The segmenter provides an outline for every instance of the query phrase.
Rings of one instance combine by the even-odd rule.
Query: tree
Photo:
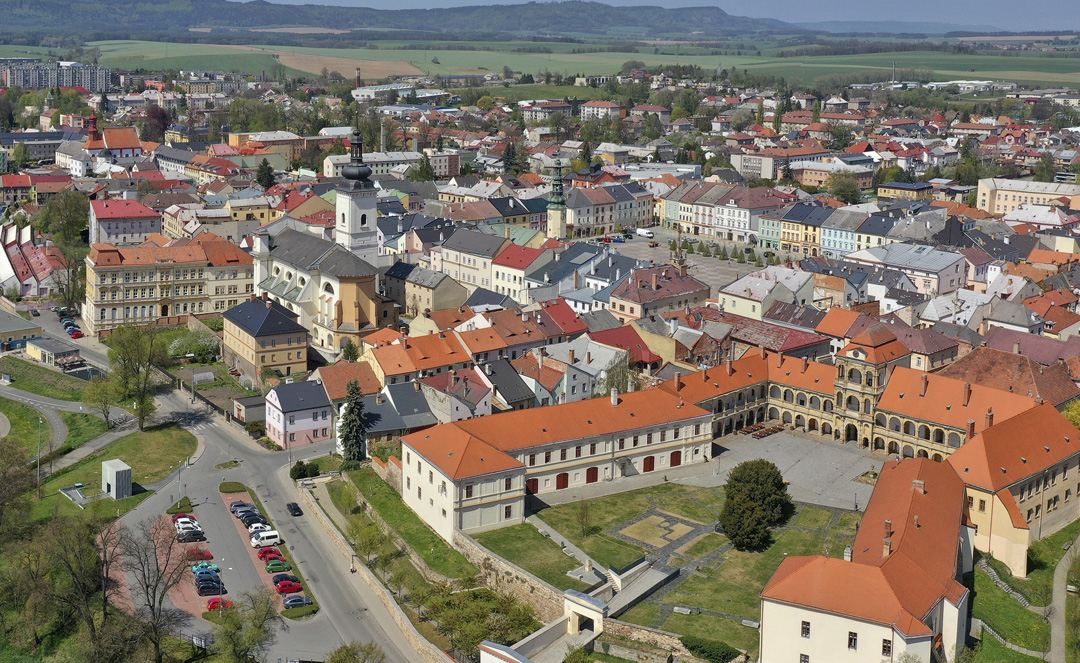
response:
[[[385,663],[386,657],[382,649],[375,642],[363,642],[353,641],[340,646],[329,654],[326,663]]]
[[[360,462],[366,458],[366,448],[368,424],[364,411],[363,398],[358,382],[352,379],[347,385],[347,396],[339,423],[339,436],[345,462]]]
[[[563,112],[555,112],[550,115],[548,119],[548,124],[549,128],[554,135],[556,142],[561,142],[565,140],[569,133],[569,120]]]
[[[851,146],[853,139],[853,132],[849,127],[837,124],[832,126],[830,130],[831,139],[830,140],[830,148],[836,150],[841,150]]]
[[[1056,174],[1056,169],[1052,153],[1048,152],[1044,152],[1035,166],[1033,170],[1033,177],[1035,181],[1042,182],[1053,182]]]
[[[740,550],[759,550],[767,545],[770,535],[769,528],[781,521],[790,505],[790,498],[780,470],[770,461],[760,459],[741,463],[730,472],[725,488],[726,501],[720,515],[719,522],[735,547]]]
[[[89,249],[83,238],[88,225],[89,211],[89,202],[86,196],[72,189],[66,189],[50,199],[33,223],[43,232],[51,234],[53,241],[60,253],[61,263],[53,272],[53,279],[57,298],[62,306],[73,308],[81,304],[85,297],[85,266],[84,261]]]
[[[359,348],[353,343],[351,339],[348,339],[345,346],[342,351],[342,357],[345,361],[354,362],[358,360],[359,356]]]
[[[659,114],[650,113],[646,112],[643,117],[642,130],[642,138],[650,140],[654,140],[660,138],[662,134],[662,125]]]
[[[95,375],[89,382],[84,392],[83,400],[91,409],[101,413],[108,428],[111,428],[110,414],[111,406],[116,400],[116,386],[115,381],[104,375]]]
[[[826,188],[832,196],[847,204],[857,204],[861,199],[862,195],[858,185],[858,176],[852,172],[837,172],[829,175],[826,184]]]
[[[434,181],[436,177],[432,164],[428,156],[424,155],[419,164],[412,168],[409,173],[409,180],[415,182]]]
[[[481,110],[486,111],[491,111],[494,107],[495,103],[492,97],[486,95],[479,98],[476,102],[476,106]]]
[[[36,480],[27,448],[22,445],[16,437],[5,436],[0,438],[0,532],[6,532],[13,523],[19,522],[18,515],[27,509],[28,497],[27,493],[34,487]]]
[[[140,136],[142,140],[157,142],[163,142],[166,131],[171,123],[171,119],[168,111],[156,104],[152,104],[146,110],[145,117],[141,125]]]
[[[126,528],[121,529],[119,534],[120,548],[125,560],[124,567],[134,579],[130,586],[137,615],[144,626],[146,637],[153,649],[155,663],[163,663],[162,643],[169,634],[189,617],[184,612],[174,607],[168,599],[169,591],[186,578],[188,567],[183,547],[176,539],[175,532],[167,519],[154,518],[140,521],[134,531]]]
[[[812,116],[811,123],[819,123],[821,118],[821,104],[820,100],[814,102],[812,112]]]
[[[267,159],[265,157],[260,163],[257,169],[256,178],[257,183],[265,190],[274,186],[276,182],[273,168]]]
[[[29,162],[29,153],[24,141],[19,141],[15,146],[11,153],[12,162],[19,168],[25,167]]]
[[[108,352],[110,361],[125,400],[131,399],[134,403],[139,430],[143,430],[147,420],[155,409],[152,393],[156,385],[154,378],[155,366],[164,362],[166,358],[166,349],[160,338],[159,330],[149,327],[126,326],[117,329],[109,336],[112,346]]]
[[[566,655],[563,659],[563,663],[588,663],[593,660],[584,644],[577,647],[568,646]]]
[[[222,612],[219,622],[213,628],[215,639],[212,650],[228,663],[246,663],[254,656],[257,660],[275,643],[277,630],[288,631],[288,624],[278,611],[276,598],[265,586],[241,593],[233,599],[233,609]]]
[[[590,534],[592,526],[589,503],[587,499],[578,499],[577,508],[575,514],[578,525],[579,525],[582,537],[586,537]]]

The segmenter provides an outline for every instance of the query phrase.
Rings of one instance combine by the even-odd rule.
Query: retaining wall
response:
[[[546,623],[561,617],[564,611],[563,592],[544,581],[482,546],[469,536],[455,530],[453,544],[469,561],[480,569],[485,584],[494,589],[514,596],[525,603],[534,607],[540,620]]]

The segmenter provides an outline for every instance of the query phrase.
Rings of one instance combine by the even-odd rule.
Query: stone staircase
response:
[[[980,559],[977,566],[986,573],[997,586],[1017,600],[1022,605],[1026,608],[1031,608],[1030,603],[1023,595],[1016,591],[999,577],[999,576],[989,564],[984,559]]]

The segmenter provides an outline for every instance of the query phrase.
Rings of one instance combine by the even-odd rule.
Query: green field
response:
[[[644,47],[640,53],[601,52],[569,53],[580,44],[544,44],[553,53],[525,53],[512,50],[530,45],[526,42],[460,42],[460,46],[484,50],[440,50],[388,48],[409,43],[379,42],[380,48],[326,48],[287,46],[231,46],[114,40],[89,43],[102,51],[100,63],[116,68],[183,68],[240,70],[252,73],[270,70],[277,62],[271,52],[350,60],[364,72],[364,63],[400,62],[417,68],[428,74],[481,74],[508,66],[515,71],[602,74],[617,73],[626,60],[641,60],[648,66],[695,64],[708,69],[737,67],[753,73],[782,76],[789,80],[811,83],[822,76],[874,69],[889,73],[894,65],[899,68],[925,68],[935,70],[938,79],[991,78],[1043,83],[1080,83],[1080,59],[1037,56],[969,55],[930,51],[911,51],[859,55],[778,57],[765,50],[763,55],[711,55],[703,48],[690,45],[679,47],[679,54],[657,54]],[[0,55],[43,51],[26,47],[1,47]],[[295,65],[311,74],[322,69],[317,59]],[[346,75],[350,73],[339,60],[337,70]],[[290,75],[299,72],[286,63]],[[365,77],[377,77],[372,68]]]

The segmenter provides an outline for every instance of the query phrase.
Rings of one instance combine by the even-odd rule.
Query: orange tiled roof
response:
[[[938,375],[974,383],[1003,391],[1034,397],[1039,397],[1055,405],[1060,405],[1080,395],[1080,388],[1074,383],[1065,366],[1057,363],[1045,367],[1025,355],[987,347],[979,347],[936,373]]]
[[[457,337],[468,350],[472,354],[502,350],[508,347],[507,343],[498,332],[495,328],[482,328],[476,330],[461,332],[456,332]]]
[[[370,365],[364,362],[350,362],[342,360],[333,364],[317,368],[317,378],[321,380],[328,397],[333,401],[341,400],[347,397],[347,387],[348,383],[355,380],[358,384],[362,394],[367,395],[376,393],[380,390],[381,386]],[[316,378],[315,373],[310,378]]]
[[[857,312],[852,310],[839,307],[831,307],[814,330],[818,333],[841,339],[846,338],[849,331],[856,320],[861,315]]]

